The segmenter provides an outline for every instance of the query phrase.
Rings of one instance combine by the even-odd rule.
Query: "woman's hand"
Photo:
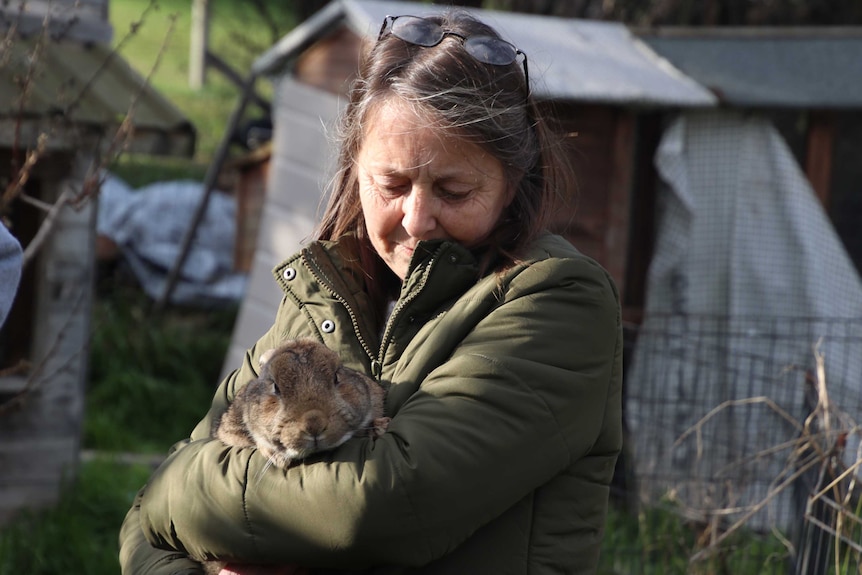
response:
[[[219,575],[306,575],[310,572],[306,568],[292,565],[282,565],[278,566],[266,565],[244,564],[228,564],[220,571]]]

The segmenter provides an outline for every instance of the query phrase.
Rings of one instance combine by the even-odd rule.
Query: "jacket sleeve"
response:
[[[379,439],[358,438],[317,459],[282,470],[266,467],[264,458],[249,450],[230,449],[213,440],[192,441],[157,471],[141,498],[140,521],[145,536],[155,546],[226,558],[267,563],[297,563],[309,566],[358,568],[380,564],[423,565],[448,553],[480,528],[601,444],[611,387],[619,386],[620,338],[619,305],[614,287],[603,270],[587,260],[548,260],[527,266],[507,282],[502,298],[487,305],[466,305],[458,318],[450,310],[446,337],[458,338],[447,359],[429,373],[394,416],[387,432]],[[472,326],[466,333],[457,333],[460,325]]]
[[[151,546],[144,536],[139,524],[139,514],[140,492],[132,508],[128,512],[121,529],[120,536],[120,557],[121,571],[123,575],[141,574],[158,575],[204,575],[200,564],[189,558],[185,553],[172,550],[162,550]]]
[[[119,559],[123,575],[192,575],[203,574],[201,566],[198,562],[192,560],[183,549],[160,549],[152,545],[141,528],[140,515],[140,502],[146,487],[137,494],[133,505],[126,515],[119,534]],[[182,451],[194,440],[201,440],[210,436],[213,422],[226,408],[230,400],[236,394],[237,382],[248,381],[257,376],[257,359],[260,350],[266,350],[274,346],[279,337],[275,330],[270,330],[252,349],[247,352],[242,367],[230,375],[220,384],[214,396],[209,412],[194,429],[189,439],[180,442],[173,446],[167,461],[171,460],[176,453]]]

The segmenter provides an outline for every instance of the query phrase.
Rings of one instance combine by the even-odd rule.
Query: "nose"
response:
[[[401,224],[411,237],[422,239],[428,238],[429,234],[437,228],[437,202],[431,193],[422,187],[414,185],[404,199],[402,206],[403,215]]]
[[[321,410],[311,410],[302,417],[303,430],[315,443],[327,428],[327,419]]]

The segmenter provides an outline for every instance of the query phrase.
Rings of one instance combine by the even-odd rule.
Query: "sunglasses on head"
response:
[[[386,16],[378,36],[378,42],[389,34],[410,44],[426,47],[431,47],[439,45],[445,37],[450,36],[460,39],[467,53],[481,63],[498,66],[505,66],[514,63],[519,55],[524,56],[522,60],[526,86],[527,95],[529,95],[529,80],[527,58],[526,54],[510,43],[494,36],[482,35],[466,37],[454,32],[446,30],[438,24],[430,20],[420,17],[408,15]]]

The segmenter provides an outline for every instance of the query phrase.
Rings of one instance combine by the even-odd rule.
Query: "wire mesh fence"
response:
[[[862,500],[857,482],[862,478],[859,424],[862,419],[862,318],[767,318],[671,315],[650,317],[628,333],[624,407],[626,439],[616,478],[602,561],[602,573],[725,573],[862,574]]]

